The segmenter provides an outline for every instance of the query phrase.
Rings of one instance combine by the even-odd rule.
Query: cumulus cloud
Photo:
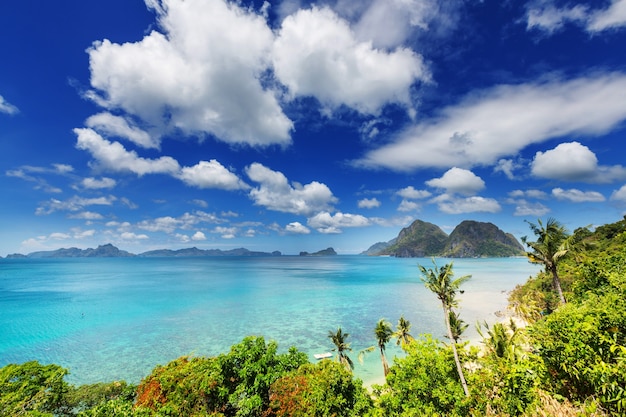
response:
[[[209,135],[229,143],[243,143],[252,145],[289,144],[293,124],[282,111],[277,98],[277,92],[263,85],[262,75],[269,67],[268,57],[275,37],[263,17],[237,3],[220,0],[152,0],[147,3],[157,12],[160,32],[152,31],[139,42],[119,44],[106,40],[94,43],[89,50],[92,90],[88,96],[106,109],[120,109],[140,119],[154,131],[163,134],[174,129],[200,136]]]
[[[561,188],[554,188],[552,191],[552,195],[556,198],[560,200],[566,200],[577,203],[584,202],[601,202],[605,201],[605,197],[599,192],[591,191],[584,192],[580,190],[576,189],[571,189],[565,190]]]
[[[357,40],[347,21],[340,17],[328,7],[315,7],[305,10],[300,10],[284,19],[274,44],[272,55],[274,71],[280,82],[287,86],[291,96],[314,96],[327,108],[331,110],[343,105],[349,106],[364,114],[378,114],[384,105],[391,102],[410,104],[409,87],[417,80],[427,81],[430,77],[421,57],[409,49],[397,48],[391,52],[375,49],[370,42],[364,42]]]
[[[290,184],[285,175],[280,172],[271,170],[259,163],[253,163],[245,169],[249,179],[261,185],[252,189],[249,194],[254,203],[272,210],[308,216],[319,212],[331,209],[333,204],[337,202],[330,189],[324,184],[314,181],[305,185],[294,183]]]
[[[116,183],[115,179],[105,177],[98,179],[91,177],[87,177],[89,178],[84,178],[81,182],[82,186],[87,189],[110,189],[115,187]]]
[[[544,0],[531,3],[528,9],[526,19],[527,25],[527,29],[537,29],[551,34],[560,30],[568,23],[574,24],[580,26],[589,33],[595,33],[607,30],[621,28],[626,26],[626,0],[612,0],[611,4],[607,7],[594,9],[587,6],[578,4],[574,6],[558,7],[550,0]]]
[[[427,190],[417,190],[412,186],[408,186],[396,192],[396,194],[405,199],[415,200],[416,199],[421,199],[429,197],[433,194]]]
[[[178,162],[172,158],[166,156],[155,159],[149,159],[138,156],[136,152],[127,150],[118,142],[112,142],[105,139],[91,128],[75,128],[74,133],[78,136],[76,147],[79,149],[88,151],[93,157],[97,166],[110,171],[119,172],[131,172],[141,176],[147,174],[157,174],[155,173],[175,175],[180,169]]]
[[[70,215],[69,218],[76,219],[86,220],[90,221],[95,220],[99,220],[104,218],[101,214],[94,212],[89,211],[86,211]]]
[[[416,203],[416,202],[403,199],[397,209],[398,211],[403,212],[417,211],[421,208],[420,204]]]
[[[19,109],[18,108],[7,101],[0,95],[0,113],[4,113],[6,114],[13,115],[19,113]]]
[[[131,232],[121,232],[119,236],[120,239],[126,241],[131,241],[146,240],[150,238],[145,234],[138,234]]]
[[[626,202],[626,185],[623,185],[623,186],[613,192],[610,198],[612,200],[610,201],[615,201]]]
[[[310,229],[303,225],[299,222],[293,222],[289,224],[285,227],[285,231],[289,233],[296,234],[310,234]]]
[[[177,177],[188,185],[200,188],[215,188],[227,190],[233,190],[246,189],[250,188],[247,184],[217,161],[213,159],[209,161],[201,161],[193,167],[183,167]]]
[[[152,137],[145,131],[133,125],[125,118],[120,116],[116,116],[108,112],[103,112],[89,117],[85,122],[86,126],[95,130],[108,137],[118,137],[130,140],[133,143],[144,148],[160,148],[160,144],[158,140]]]
[[[517,179],[515,172],[523,166],[522,164],[512,159],[501,159],[496,162],[494,169],[494,172],[502,172],[508,179],[513,180]]]
[[[495,213],[500,211],[501,207],[495,199],[478,196],[472,196],[463,198],[448,194],[442,194],[431,200],[433,202],[437,204],[440,211],[449,214],[459,214],[477,212],[482,212]]]
[[[182,215],[177,217],[167,216],[151,219],[143,220],[135,225],[140,229],[153,232],[159,232],[172,233],[178,229],[189,230],[195,228],[195,226],[202,223],[215,224],[225,223],[227,221],[213,214],[198,210],[194,212],[190,213],[187,212]]]
[[[368,208],[368,209],[380,207],[381,206],[381,202],[376,198],[370,198],[372,199],[364,198],[366,199],[359,200],[357,204],[359,208]]]
[[[599,166],[597,157],[589,148],[577,142],[561,143],[553,149],[545,152],[537,152],[531,165],[531,174],[538,177],[567,181],[577,181],[595,183],[609,183],[617,180],[626,178],[626,169],[620,165],[612,166]]]
[[[342,232],[342,228],[359,227],[369,226],[371,223],[369,219],[361,215],[345,213],[341,213],[339,212],[332,215],[328,212],[321,212],[308,219],[307,224],[321,233],[327,234],[340,233]]]
[[[461,168],[453,167],[446,172],[442,177],[433,179],[426,181],[426,184],[432,187],[443,189],[448,193],[457,193],[469,196],[477,193],[486,187],[483,180],[472,172]]]
[[[493,164],[500,159],[516,154],[528,145],[563,136],[595,136],[607,133],[626,120],[626,102],[623,98],[623,93],[626,89],[626,73],[601,73],[569,80],[555,78],[517,85],[502,85],[470,95],[457,104],[445,108],[439,115],[413,125],[397,134],[389,143],[369,152],[354,164],[363,167],[384,167],[392,170],[407,171],[428,167],[447,167],[452,166],[467,167]]]
[[[547,199],[548,196],[546,192],[539,190],[533,189],[530,189],[526,190],[514,190],[510,192],[509,191],[509,196],[513,198],[528,197],[528,198],[541,199]]]
[[[235,227],[227,227],[219,226],[213,229],[212,233],[218,234],[224,239],[231,239],[235,238],[238,231],[239,230]]]
[[[197,241],[201,241],[206,240],[206,237],[204,233],[200,231],[196,231],[192,237],[191,238],[192,240]]]
[[[527,216],[540,217],[550,212],[549,208],[542,204],[537,202],[529,202],[523,199],[515,201],[516,206],[514,212],[514,216]]]

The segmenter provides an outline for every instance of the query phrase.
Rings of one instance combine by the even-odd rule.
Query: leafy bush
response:
[[[0,416],[7,416],[34,415],[41,416],[52,416],[55,412],[63,407],[63,396],[68,390],[68,385],[64,380],[67,370],[57,365],[42,365],[35,361],[31,361],[23,364],[10,364],[0,369]]]
[[[396,358],[387,377],[387,385],[375,389],[378,396],[378,404],[382,416],[405,416],[428,415],[463,416],[468,415],[469,403],[466,398],[457,373],[452,351],[449,347],[445,347],[428,335],[425,335],[406,346],[406,358]]]
[[[180,358],[166,365],[155,368],[150,376],[144,379],[137,389],[137,408],[156,411],[160,415],[171,416],[218,415],[229,416],[259,416],[269,408],[269,396],[270,386],[282,376],[308,362],[306,355],[292,348],[286,354],[278,354],[276,342],[266,343],[262,337],[248,337],[238,344],[231,347],[230,353],[212,358]]]
[[[317,364],[306,364],[277,380],[270,389],[270,397],[271,415],[278,417],[331,416],[340,417],[363,416],[372,408],[372,402],[367,392],[363,387],[361,381],[353,378],[352,374],[341,364],[329,360],[325,360]]]

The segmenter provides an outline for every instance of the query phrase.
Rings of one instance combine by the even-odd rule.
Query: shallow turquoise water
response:
[[[419,278],[418,263],[430,267],[431,259],[376,258],[357,256],[311,257],[284,256],[255,258],[152,258],[0,260],[0,366],[36,359],[43,363],[56,363],[70,369],[69,381],[75,384],[117,380],[138,382],[158,364],[163,364],[182,355],[214,355],[228,351],[229,347],[250,334],[278,341],[281,350],[293,345],[310,355],[328,351],[333,347],[326,335],[339,326],[350,335],[357,376],[367,381],[380,379],[382,372],[378,354],[369,354],[362,365],[356,361],[358,351],[375,344],[373,329],[377,321],[384,317],[394,325],[402,314],[413,323],[412,334],[430,333],[443,340],[444,327],[442,314],[436,297],[425,289]],[[474,324],[479,320],[496,321],[495,312],[506,307],[506,293],[540,269],[521,258],[502,259],[456,259],[453,264],[456,276],[471,274],[461,301],[461,317],[470,324],[466,337],[475,338]],[[391,346],[389,356],[401,353]],[[440,266],[450,260],[438,259]]]

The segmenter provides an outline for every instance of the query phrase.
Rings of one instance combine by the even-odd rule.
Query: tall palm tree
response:
[[[376,336],[378,347],[380,351],[382,364],[383,364],[384,376],[386,377],[389,371],[389,366],[385,355],[386,345],[390,340],[393,335],[392,325],[384,319],[380,319],[377,324],[374,330]]]
[[[526,236],[522,237],[522,241],[530,250],[526,254],[530,262],[544,265],[547,273],[552,274],[552,285],[559,298],[561,304],[565,304],[566,300],[563,294],[557,268],[558,264],[570,251],[573,243],[571,237],[564,226],[553,218],[549,218],[544,226],[540,218],[536,224],[527,221],[531,230],[538,240],[530,242]]]
[[[434,269],[427,269],[421,265],[418,266],[422,274],[421,279],[429,290],[436,294],[442,305],[449,341],[450,339],[454,358],[461,383],[466,396],[469,397],[469,392],[454,340],[455,340],[452,330],[450,319],[452,308],[458,306],[457,293],[461,285],[472,277],[467,275],[454,279],[453,269],[453,263],[447,264],[440,268],[436,264],[433,259]]]
[[[458,342],[462,335],[464,331],[468,328],[468,324],[467,324],[460,318],[459,313],[451,309],[449,315],[450,325],[454,342]]]
[[[354,366],[353,362],[349,356],[348,356],[347,352],[352,351],[350,344],[346,341],[350,334],[342,331],[341,327],[339,327],[336,332],[330,331],[329,332],[328,336],[331,340],[335,346],[335,350],[337,351],[337,361],[345,366],[349,371],[353,370]]]
[[[397,338],[397,345],[402,345],[400,346],[404,349],[412,340],[413,342],[414,338],[410,333],[411,323],[402,316],[398,319],[398,323],[396,327],[396,331],[394,332],[393,336]]]

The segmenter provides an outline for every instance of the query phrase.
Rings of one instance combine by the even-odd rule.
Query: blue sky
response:
[[[156,248],[245,248],[291,254],[333,246],[341,254],[359,253],[375,242],[389,240],[416,218],[436,224],[448,233],[463,220],[489,221],[519,237],[529,233],[525,222],[554,216],[569,228],[619,221],[626,212],[626,49],[626,0],[575,2],[551,0],[525,1],[349,0],[264,2],[212,0],[68,0],[60,2],[4,2],[0,7],[0,255],[74,246],[85,248],[110,243],[135,253]]]

